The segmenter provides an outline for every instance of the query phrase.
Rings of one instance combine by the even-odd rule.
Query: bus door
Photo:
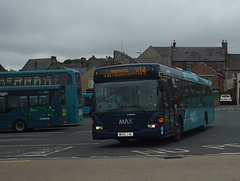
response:
[[[166,102],[165,107],[166,105],[165,110],[165,128],[166,130],[164,131],[171,133],[174,129],[174,112],[173,95],[173,87],[171,79],[166,79],[168,80],[164,83],[168,84],[164,87],[166,87]]]
[[[0,122],[0,129],[6,129],[10,127],[8,127],[10,120],[9,122],[10,117],[8,113],[7,115],[7,109],[6,105],[7,99],[7,94],[5,97],[4,92],[2,92],[3,97],[0,97],[0,119],[1,117]]]

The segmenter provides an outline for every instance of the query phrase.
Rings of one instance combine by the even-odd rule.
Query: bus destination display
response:
[[[129,71],[129,68],[117,69],[110,69],[110,73],[104,75],[105,78],[117,77],[126,76],[142,76],[146,75],[146,67],[136,67],[132,70],[130,69]]]
[[[101,81],[102,79],[106,80],[107,79],[123,79],[140,78],[149,78],[158,76],[154,74],[154,70],[153,67],[149,66],[130,66],[126,67],[124,66],[120,66],[118,67],[114,67],[103,69],[96,71],[95,77],[95,81]]]

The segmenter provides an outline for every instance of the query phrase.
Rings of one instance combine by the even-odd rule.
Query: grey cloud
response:
[[[227,1],[221,0],[217,1],[213,0],[198,0],[194,1],[190,0],[151,0],[147,1],[141,0],[65,0],[43,0],[39,1],[25,0],[0,0],[0,61],[3,66],[9,68],[21,68],[29,58],[34,58],[38,56],[47,57],[53,55],[57,56],[60,60],[71,58],[89,57],[93,54],[98,57],[103,57],[112,55],[114,49],[121,50],[121,43],[123,40],[123,51],[133,57],[138,57],[137,51],[143,51],[151,45],[156,46],[170,46],[174,38],[177,42],[177,46],[221,46],[221,40],[225,39],[229,41],[229,53],[240,53],[240,40],[239,35],[240,25],[238,24],[240,4],[239,0],[231,0]]]

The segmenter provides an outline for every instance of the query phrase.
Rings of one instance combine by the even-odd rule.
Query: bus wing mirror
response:
[[[159,90],[161,91],[165,91],[166,89],[165,90],[165,85],[164,81],[160,81],[159,84]]]

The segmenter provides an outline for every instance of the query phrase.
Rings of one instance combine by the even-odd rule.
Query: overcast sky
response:
[[[134,58],[140,56],[136,51],[142,52],[150,46],[169,47],[175,39],[178,46],[194,46],[198,47],[207,46],[219,47],[223,39],[228,41],[229,53],[236,53],[240,54],[240,0],[0,0],[0,63],[7,69],[11,68],[15,70],[21,69],[30,58],[47,58],[55,55],[59,61],[84,57],[88,59],[94,54],[97,58],[103,58],[107,56],[113,56],[113,50],[121,50]]]

